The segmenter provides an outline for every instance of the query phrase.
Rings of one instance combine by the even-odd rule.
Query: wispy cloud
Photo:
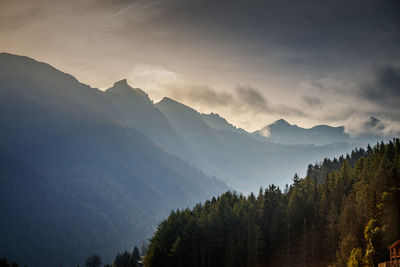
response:
[[[267,99],[257,90],[251,87],[238,87],[236,91],[238,99],[238,102],[246,106],[246,108],[251,108],[253,111],[258,112],[271,112],[271,108],[269,104]]]
[[[183,98],[193,103],[197,103],[208,107],[212,107],[227,106],[233,104],[233,96],[228,93],[224,92],[219,92],[207,86],[191,86],[184,91],[183,92],[180,88],[176,87],[170,89],[171,91],[172,97],[179,99]]]
[[[249,86],[245,87],[238,87],[236,90],[237,103],[242,106],[246,110],[250,111],[253,113],[275,114],[279,115],[284,116],[288,115],[301,117],[306,116],[304,112],[299,109],[295,107],[288,106],[282,103],[276,103],[272,104],[264,95],[262,91]]]
[[[251,114],[255,115],[272,114],[282,116],[288,115],[301,117],[306,115],[300,110],[294,107],[290,107],[281,103],[271,104],[261,91],[249,86],[240,86],[235,89],[228,92],[217,90],[209,86],[191,85],[181,85],[179,86],[168,86],[168,95],[177,100],[187,104],[198,105],[209,108],[211,111],[215,111],[221,108],[229,109],[230,113],[243,114]]]
[[[321,105],[322,103],[321,99],[315,96],[303,95],[302,98],[303,102],[304,102],[310,106],[312,106],[312,107]]]
[[[159,16],[168,10],[168,6],[174,1],[156,0],[151,1],[141,0],[136,0],[132,1],[117,1],[113,10],[110,10],[109,14],[103,18],[104,21],[117,27],[123,27],[133,22],[143,23],[147,21],[151,20]]]

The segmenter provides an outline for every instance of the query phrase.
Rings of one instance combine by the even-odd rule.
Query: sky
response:
[[[168,96],[205,113],[218,113],[233,124],[249,131],[255,131],[280,118],[303,127],[311,127],[317,124],[344,125],[347,133],[354,135],[370,131],[394,136],[400,132],[400,0],[347,0],[325,1],[315,0],[293,1],[177,0],[0,0],[0,51],[27,56],[48,63],[61,70],[71,74],[82,82],[104,90],[112,86],[115,81],[126,78],[131,86],[143,89],[155,103]],[[371,116],[379,119],[378,123],[370,120]]]

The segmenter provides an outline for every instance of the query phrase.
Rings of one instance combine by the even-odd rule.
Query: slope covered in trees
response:
[[[396,139],[386,144],[378,144],[373,148],[355,150],[351,155],[333,160],[326,160],[319,164],[309,167],[308,175],[301,180],[296,174],[293,180],[293,184],[282,191],[273,185],[259,192],[258,197],[252,194],[247,197],[230,192],[189,209],[173,211],[159,226],[151,241],[146,257],[146,266],[277,266],[347,266],[374,266],[379,262],[388,259],[387,245],[400,237],[400,140]]]

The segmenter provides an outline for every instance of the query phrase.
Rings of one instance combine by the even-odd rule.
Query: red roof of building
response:
[[[390,248],[388,249],[392,249],[396,247],[400,247],[400,239],[396,241],[388,247]]]

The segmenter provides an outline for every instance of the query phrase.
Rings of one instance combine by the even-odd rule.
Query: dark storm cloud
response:
[[[164,14],[164,19],[178,23],[195,27],[199,30],[212,29],[219,34],[216,38],[222,38],[228,41],[239,40],[239,44],[248,42],[248,46],[242,46],[248,53],[252,53],[260,58],[270,53],[272,49],[281,50],[283,62],[290,66],[306,68],[316,71],[327,71],[333,68],[342,68],[345,62],[350,65],[367,60],[366,54],[379,52],[388,59],[392,57],[399,58],[398,52],[400,41],[400,6],[399,1],[358,0],[352,1],[339,0],[335,1],[320,1],[316,0],[296,1],[283,0],[279,1],[253,1],[250,5],[249,1],[193,1],[172,1],[176,4],[171,6]],[[205,31],[206,36],[213,37],[211,32]]]
[[[375,103],[383,105],[387,105],[399,108],[400,104],[400,68],[393,66],[389,65],[387,66],[379,67],[376,71],[375,76],[375,80],[372,84],[366,85],[363,91],[361,91],[361,95],[368,100]]]
[[[217,1],[207,0],[159,0],[150,2],[141,0],[127,0],[107,1],[100,1],[102,7],[118,7],[122,10],[134,9],[134,7],[141,6],[148,12],[158,10],[158,20],[180,23],[184,22],[186,26],[193,26],[197,27],[213,25],[216,30],[224,30],[225,37],[239,35],[253,40],[258,39],[298,48],[329,48],[336,47],[353,42],[362,42],[373,34],[379,34],[384,37],[387,32],[399,31],[400,21],[400,5],[398,0],[358,0],[348,1],[344,0],[330,1],[309,0],[301,1],[282,0],[278,1],[253,1],[250,5],[249,1],[241,0],[232,1],[226,0]],[[363,43],[364,48],[378,41]],[[399,37],[391,36],[390,37],[399,41]],[[129,12],[122,14],[129,17]],[[358,48],[354,46],[348,49]]]
[[[400,17],[400,0],[352,0],[323,1],[317,0],[294,1],[288,0],[274,1],[270,0],[249,2],[244,0],[231,1],[227,0],[216,1],[208,0],[156,0],[152,1],[140,0],[92,0],[84,1],[70,0],[65,10],[88,17],[100,10],[100,15],[96,20],[108,22],[112,25],[120,27],[123,37],[130,36],[136,41],[138,37],[132,33],[133,29],[138,29],[137,24],[151,35],[162,33],[165,39],[179,40],[180,45],[201,45],[210,40],[235,46],[238,57],[251,57],[252,65],[256,68],[274,60],[276,70],[296,69],[301,68],[315,76],[319,74],[356,65],[363,64],[371,59],[365,55],[375,55],[379,53],[380,60],[392,62],[400,59]],[[7,20],[12,18],[19,22],[18,16],[26,21],[30,17],[37,17],[36,10],[46,9],[53,2],[62,7],[49,9],[49,13],[63,13],[64,0],[33,0],[36,6],[15,16],[7,16]],[[9,6],[13,2],[6,1]],[[0,18],[4,17],[0,10]],[[3,19],[2,24],[8,23]]]

